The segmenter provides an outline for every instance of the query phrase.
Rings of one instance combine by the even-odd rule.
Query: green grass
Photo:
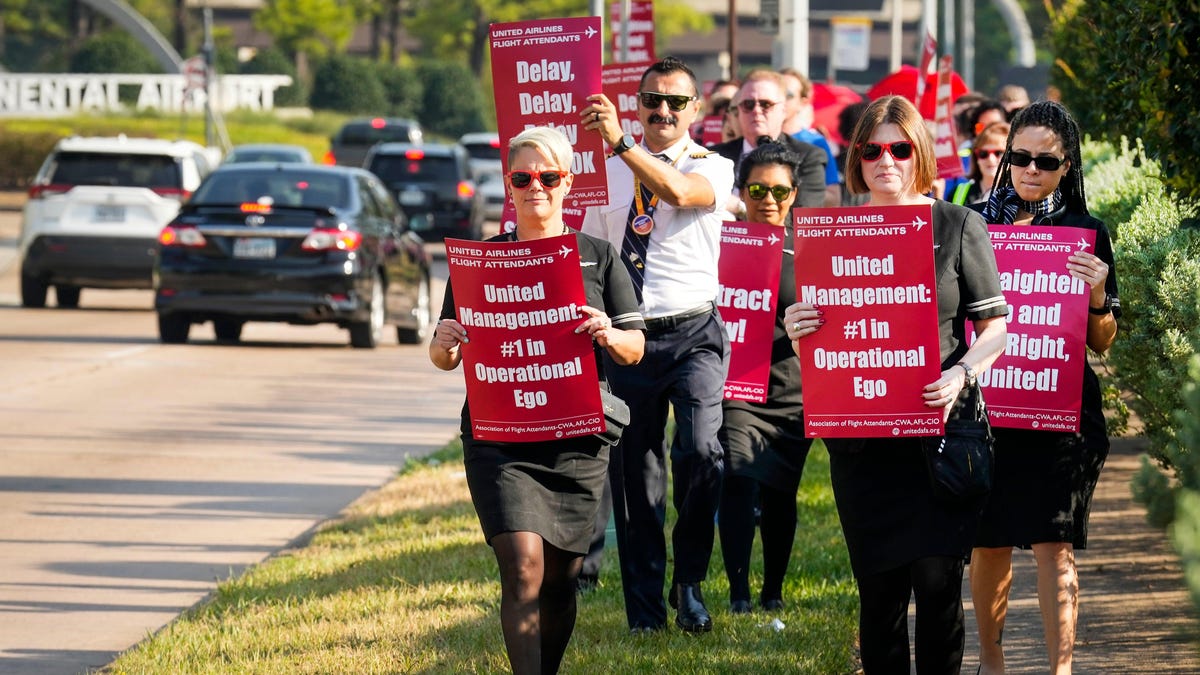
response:
[[[220,585],[212,597],[117,659],[107,670],[114,673],[490,673],[508,671],[498,618],[500,592],[495,560],[482,538],[462,473],[461,447],[453,444],[429,460],[410,462],[392,483],[358,501],[337,520],[320,529],[304,546],[285,552]],[[798,499],[800,520],[790,573],[783,590],[787,608],[777,615],[785,626],[778,631],[768,625],[774,616],[759,612],[734,617],[727,612],[728,591],[718,545],[705,589],[715,626],[712,633],[693,637],[673,629],[657,635],[635,637],[627,635],[615,547],[607,551],[599,588],[580,599],[578,623],[562,669],[569,673],[854,673],[853,646],[857,615],[857,599],[829,485],[828,456],[819,442],[810,455]],[[761,572],[761,554],[756,541],[754,568]],[[751,577],[752,589],[760,586],[761,577]]]

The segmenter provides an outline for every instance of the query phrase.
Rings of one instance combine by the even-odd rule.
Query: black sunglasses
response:
[[[507,174],[513,187],[520,189],[528,188],[535,177],[543,187],[547,189],[554,189],[569,172],[563,171],[543,171],[535,174],[527,171],[512,171]]]
[[[861,156],[863,160],[870,161],[876,161],[880,159],[884,151],[888,152],[894,160],[901,161],[906,160],[912,157],[914,148],[912,142],[908,141],[897,141],[888,144],[872,143],[866,143],[861,145],[862,151]]]
[[[750,113],[754,111],[756,107],[762,108],[764,114],[777,104],[777,102],[760,99],[747,99],[739,102],[738,106],[743,112]]]
[[[1066,160],[1050,156],[1039,156],[1035,157],[1028,153],[1013,151],[1009,153],[1009,160],[1012,165],[1023,168],[1028,166],[1032,163],[1041,171],[1045,171],[1049,172],[1056,171],[1064,164]]]
[[[642,106],[648,109],[657,110],[661,105],[663,101],[666,101],[669,109],[674,112],[682,112],[690,102],[697,100],[698,97],[694,96],[675,95],[663,94],[651,92],[639,92],[640,101]]]
[[[772,195],[776,202],[782,202],[795,190],[795,186],[778,185],[770,186],[760,183],[751,183],[746,186],[746,190],[749,197],[756,201],[764,199],[768,193]]]

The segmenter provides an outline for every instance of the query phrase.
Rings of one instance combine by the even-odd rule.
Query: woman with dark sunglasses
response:
[[[995,181],[996,174],[1001,160],[1005,152],[1007,138],[1010,128],[1009,123],[999,122],[988,126],[976,137],[971,149],[970,166],[968,180],[957,185],[950,199],[953,203],[963,205],[984,202],[990,197]]]
[[[860,652],[865,675],[910,673],[908,610],[910,595],[916,598],[915,662],[918,675],[959,673],[964,647],[964,616],[961,598],[964,563],[972,545],[980,504],[957,507],[938,502],[931,488],[920,438],[824,439],[830,455],[831,482],[860,597]],[[917,109],[903,97],[889,96],[871,102],[850,139],[846,170],[850,190],[870,193],[869,206],[930,205],[934,251],[941,376],[913,395],[948,416],[962,389],[999,356],[1005,345],[1007,306],[1001,289],[994,254],[983,219],[967,208],[926,197],[937,172],[932,140]],[[797,304],[787,308],[786,321],[789,338],[796,341],[821,329],[821,309]],[[968,348],[963,319],[970,320],[978,337]]]
[[[576,580],[589,545],[608,468],[609,448],[594,435],[546,442],[498,443],[473,439],[469,406],[464,402],[461,427],[468,487],[484,533],[498,561],[501,583],[500,621],[513,673],[557,673],[574,627],[576,615]],[[600,354],[605,350],[618,366],[640,362],[644,347],[643,322],[630,278],[611,243],[567,228],[562,219],[563,200],[572,185],[572,149],[564,134],[548,127],[535,127],[516,135],[509,144],[507,182],[516,212],[516,230],[487,241],[523,241],[572,234],[578,247],[588,304],[579,308],[584,316],[575,330],[592,335],[598,374],[606,381]],[[461,345],[470,341],[467,329],[457,321],[452,286],[447,283],[442,312],[429,348],[431,361],[442,370],[452,370],[462,362]]]
[[[1060,675],[1071,673],[1078,608],[1078,578],[1073,551],[1086,547],[1090,502],[1109,449],[1099,380],[1091,368],[1084,368],[1080,432],[1072,433],[995,428],[995,470],[993,490],[988,499],[971,559],[971,586],[980,642],[981,674],[1004,673],[1002,641],[1012,578],[1011,560],[1014,546],[1032,550],[1037,566],[1039,603],[1051,674]],[[989,223],[1012,225],[1062,225],[1096,230],[1094,253],[1082,251],[1069,256],[1065,266],[1070,275],[1087,283],[1090,290],[1086,344],[1091,349],[1102,354],[1115,340],[1120,309],[1111,239],[1104,223],[1089,215],[1084,192],[1078,125],[1066,108],[1052,101],[1039,101],[1016,113],[1007,141],[1007,153],[998,170],[997,187],[988,202],[977,207]]]
[[[782,588],[794,541],[797,522],[796,496],[811,441],[805,436],[799,365],[786,332],[784,312],[796,300],[793,236],[789,215],[798,187],[801,158],[781,144],[771,143],[758,146],[741,160],[735,184],[746,206],[746,221],[777,225],[784,240],[783,259],[777,289],[777,307],[766,403],[723,401],[723,424],[719,432],[726,464],[719,510],[719,535],[730,591],[730,612],[741,614],[752,612],[749,567],[755,531],[755,505],[760,505],[760,526],[763,554],[763,579],[758,601],[759,607],[770,612],[784,608]]]

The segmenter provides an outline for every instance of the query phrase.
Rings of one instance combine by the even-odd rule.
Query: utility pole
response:
[[[203,18],[204,38],[202,52],[205,64],[205,81],[204,85],[205,97],[205,145],[210,148],[214,146],[214,132],[212,100],[212,83],[214,71],[215,50],[212,32],[212,10],[206,5],[203,10]]]

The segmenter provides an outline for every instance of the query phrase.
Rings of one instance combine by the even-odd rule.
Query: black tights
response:
[[[494,536],[491,543],[498,562],[502,587],[501,622],[506,649],[514,675],[557,672],[574,628],[576,617],[576,583],[583,556],[556,548],[533,532],[507,532]]]
[[[782,599],[782,585],[788,567],[797,525],[796,494],[778,490],[750,478],[726,475],[723,482],[719,519],[720,541],[730,587],[730,601],[750,600],[749,567],[755,528],[754,511],[756,500],[760,500],[761,508],[760,526],[764,558],[764,577],[760,600]]]
[[[919,559],[899,568],[857,579],[860,598],[860,648],[864,675],[907,675],[909,671],[908,607],[910,595],[916,595],[916,671],[918,675],[957,674],[961,666],[964,644],[964,618],[961,597],[963,561],[960,557],[935,556]]]

